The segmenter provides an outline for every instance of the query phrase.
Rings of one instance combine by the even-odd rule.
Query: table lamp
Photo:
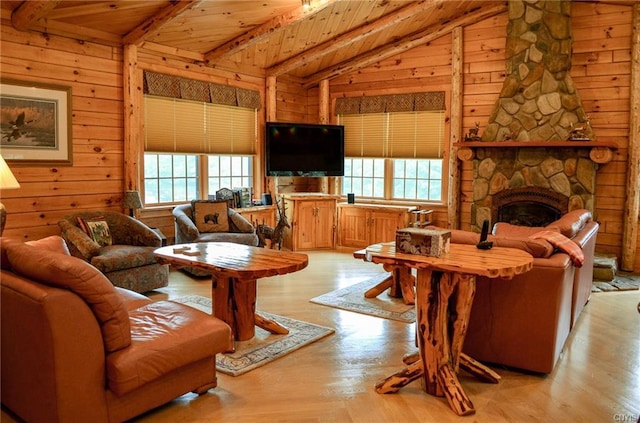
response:
[[[20,185],[13,174],[5,161],[0,154],[0,189],[16,189],[20,187]],[[0,202],[0,235],[2,235],[6,222],[6,216],[7,214],[5,206]]]
[[[138,209],[142,208],[142,203],[139,191],[135,190],[128,190],[124,192],[123,204],[123,208],[129,209],[129,215],[134,218],[134,211]]]

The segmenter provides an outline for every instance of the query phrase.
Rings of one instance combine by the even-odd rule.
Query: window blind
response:
[[[187,153],[216,154],[237,154],[250,155],[255,154],[257,139],[257,113],[255,109],[250,109],[209,103],[146,95],[144,99],[145,109],[145,151]]]
[[[345,126],[345,156],[350,157],[377,157],[400,158],[443,158],[444,124],[444,111],[440,110],[430,111],[402,112],[387,113],[349,114],[339,115],[339,122]]]

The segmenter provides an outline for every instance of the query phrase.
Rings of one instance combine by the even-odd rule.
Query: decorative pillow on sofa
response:
[[[12,269],[19,274],[44,284],[69,289],[83,299],[91,309],[99,322],[106,351],[111,352],[127,347],[131,344],[131,331],[128,313],[119,295],[112,284],[98,269],[78,258],[62,253],[55,252],[18,242],[12,242],[7,245],[6,253]]]
[[[208,200],[193,200],[192,203],[193,216],[194,222],[198,230],[205,233],[210,232],[229,232],[228,208],[228,204],[226,200],[207,201]]]
[[[85,218],[77,217],[78,223],[82,230],[92,239],[101,246],[105,246],[112,245],[112,239],[109,227],[104,217],[98,217],[83,219]]]

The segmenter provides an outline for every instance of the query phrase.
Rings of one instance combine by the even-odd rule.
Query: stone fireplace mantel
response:
[[[601,141],[466,141],[464,142],[458,142],[453,144],[454,147],[458,147],[457,158],[463,161],[469,161],[475,158],[474,148],[480,148],[580,148],[591,148],[589,156],[595,163],[602,164],[610,162],[613,157],[613,150],[617,150],[617,145],[615,142]]]

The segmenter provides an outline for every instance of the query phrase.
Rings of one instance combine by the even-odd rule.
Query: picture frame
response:
[[[45,166],[55,165],[62,166],[71,166],[73,162],[72,158],[72,91],[71,87],[46,83],[22,81],[12,79],[2,78],[0,82],[0,152],[6,162],[16,165]]]

